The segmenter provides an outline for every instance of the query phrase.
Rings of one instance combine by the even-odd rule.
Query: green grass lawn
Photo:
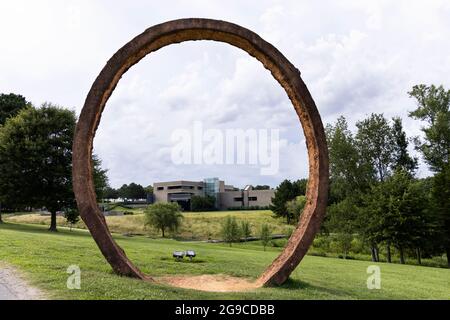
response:
[[[0,260],[13,265],[24,271],[32,284],[46,291],[51,298],[62,299],[450,299],[450,270],[436,268],[380,263],[382,280],[382,290],[368,290],[366,286],[366,270],[370,262],[307,256],[285,285],[275,288],[264,288],[242,293],[213,293],[175,288],[159,284],[153,284],[114,275],[87,231],[77,230],[71,232],[62,228],[55,234],[47,232],[45,226],[6,223],[0,226]],[[142,237],[134,237],[130,238],[116,235],[116,239],[136,265],[146,273],[156,276],[188,274],[192,275],[207,274],[224,274],[255,279],[282,249],[270,247],[266,253],[257,243],[235,245],[231,248],[226,245],[197,242],[180,242],[173,240],[159,240]],[[66,290],[67,267],[74,264],[79,265],[82,271],[82,290]],[[171,256],[172,251],[192,249],[198,252],[198,257],[192,262],[176,262]]]

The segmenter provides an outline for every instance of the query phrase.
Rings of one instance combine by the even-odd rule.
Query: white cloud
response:
[[[202,1],[170,1],[163,4],[144,1],[123,2],[119,1],[19,1],[0,2],[1,57],[0,62],[0,92],[20,92],[37,105],[48,100],[80,111],[91,84],[110,56],[125,43],[151,25],[183,17],[205,17],[231,21],[251,29],[273,44],[298,67],[316,102],[324,122],[333,122],[342,113],[351,123],[373,112],[383,112],[387,116],[401,115],[408,135],[420,135],[420,125],[407,117],[407,111],[415,107],[414,101],[406,96],[412,85],[420,83],[450,85],[450,43],[447,38],[450,33],[450,3],[444,0],[428,1],[360,1],[356,0],[311,2],[307,1],[229,1],[225,6],[222,2]],[[168,179],[201,179],[207,176],[217,176],[241,186],[247,183],[268,183],[275,186],[282,179],[306,176],[308,169],[306,150],[297,117],[285,93],[260,63],[243,52],[227,45],[213,42],[190,42],[164,48],[144,59],[124,76],[107,105],[95,141],[95,150],[110,170],[111,183],[115,186],[133,181],[145,184]],[[280,128],[282,137],[289,142],[281,151],[280,173],[272,177],[259,176],[259,168],[249,166],[174,166],[170,159],[170,136],[174,129],[190,128],[194,121],[201,121],[210,128]],[[420,174],[427,175],[427,170],[423,165]]]

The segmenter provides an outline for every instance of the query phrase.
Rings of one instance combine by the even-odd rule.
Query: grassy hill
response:
[[[6,223],[0,226],[0,260],[17,266],[27,274],[33,284],[47,291],[51,297],[61,299],[245,299],[450,299],[450,269],[445,269],[380,263],[382,280],[382,290],[368,290],[366,286],[367,275],[366,270],[370,262],[307,256],[286,284],[277,288],[263,288],[241,293],[213,293],[175,288],[160,284],[147,283],[114,275],[87,231],[77,230],[70,232],[64,228],[55,234],[47,232],[44,226]],[[225,245],[208,243],[150,239],[146,237],[125,237],[116,235],[115,238],[126,251],[128,256],[145,272],[155,276],[189,274],[193,275],[206,274],[224,274],[255,279],[281,250],[277,248],[269,248],[266,253],[257,243],[235,245],[231,248]],[[82,271],[82,290],[66,290],[67,267],[74,264],[79,265]],[[199,255],[193,262],[177,262],[170,256],[173,250],[195,249]]]
[[[272,212],[268,210],[256,210],[254,211],[232,211],[210,212],[183,213],[184,219],[181,227],[178,233],[174,235],[177,238],[187,240],[196,240],[221,239],[220,232],[222,223],[227,216],[234,216],[239,220],[245,220],[251,223],[253,234],[258,233],[263,223],[268,224],[272,229],[274,234],[288,234],[294,227],[285,224],[285,220],[281,218],[275,218]],[[138,209],[125,209],[122,211],[132,211],[135,215],[117,216],[110,216],[106,218],[109,227],[112,232],[123,234],[128,233],[140,235],[149,235],[157,238],[160,234],[159,231],[151,229],[144,229],[144,218],[143,211]],[[11,216],[5,215],[5,220],[11,222],[18,223],[50,225],[50,217],[37,214],[20,214],[22,215]],[[64,217],[58,217],[57,222],[59,226],[68,226]],[[85,224],[81,221],[74,227],[85,229]]]

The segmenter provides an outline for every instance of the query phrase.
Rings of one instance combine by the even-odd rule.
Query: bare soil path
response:
[[[46,299],[42,291],[36,288],[29,286],[27,282],[17,269],[0,261],[0,300],[39,300]]]
[[[170,276],[157,278],[156,280],[161,283],[168,284],[172,286],[203,291],[218,292],[230,292],[254,290],[258,287],[255,283],[243,278],[234,277],[223,275],[202,275],[198,276]]]

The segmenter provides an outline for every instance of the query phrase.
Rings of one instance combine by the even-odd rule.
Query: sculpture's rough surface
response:
[[[76,129],[73,148],[73,185],[80,214],[104,256],[117,274],[148,280],[153,280],[141,272],[127,257],[124,252],[113,240],[104,218],[97,205],[92,176],[91,156],[94,137],[105,105],[123,74],[131,67],[148,54],[168,45],[193,40],[213,40],[227,43],[242,49],[262,63],[285,90],[291,101],[302,125],[307,145],[309,161],[309,180],[307,194],[308,203],[305,207],[299,224],[293,233],[285,249],[264,272],[257,281],[258,286],[282,284],[302,260],[319,229],[325,213],[328,188],[328,154],[326,140],[320,116],[313,100],[297,69],[273,46],[251,31],[237,25],[228,22],[206,19],[182,19],[168,22],[151,27],[124,46],[109,60],[93,84],[84,104]]]

